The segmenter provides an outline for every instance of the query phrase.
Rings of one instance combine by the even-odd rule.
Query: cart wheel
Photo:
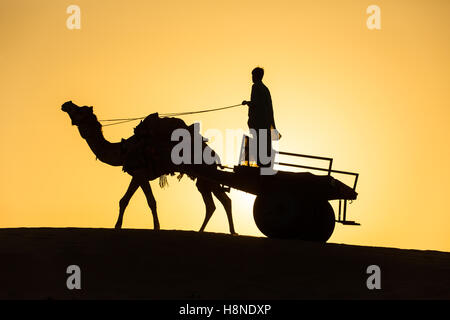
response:
[[[255,222],[260,231],[269,238],[294,238],[311,241],[326,242],[333,233],[335,225],[335,218],[333,209],[327,200],[307,199],[291,193],[268,193],[258,195],[255,201],[253,210]]]

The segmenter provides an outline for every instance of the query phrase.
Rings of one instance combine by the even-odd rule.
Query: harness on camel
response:
[[[166,175],[174,175],[176,171],[181,172],[177,179],[181,179],[184,174],[177,165],[173,164],[171,157],[172,148],[179,142],[171,141],[171,137],[174,130],[179,129],[185,129],[190,133],[192,142],[196,138],[202,138],[202,151],[209,147],[206,143],[206,139],[201,136],[197,137],[193,135],[200,135],[194,129],[195,124],[187,126],[183,119],[167,117],[160,118],[158,113],[152,113],[139,123],[134,130],[134,135],[127,139],[121,139],[121,153],[124,160],[123,170],[131,175],[139,173],[144,175],[150,180],[160,177],[159,185],[163,187],[167,185],[167,179]],[[194,150],[191,150],[191,163],[193,163]],[[193,181],[196,178],[188,174]],[[197,180],[197,187],[202,187],[199,185]],[[216,162],[214,166],[219,165]]]

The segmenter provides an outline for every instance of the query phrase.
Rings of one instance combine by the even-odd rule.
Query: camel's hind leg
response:
[[[140,182],[140,186],[146,196],[147,202],[152,212],[153,217],[154,229],[155,230],[159,230],[160,226],[157,213],[156,202],[155,198],[154,198],[150,184],[148,181]]]
[[[233,222],[232,213],[232,204],[231,200],[221,188],[220,187],[218,188],[213,190],[213,192],[216,197],[222,204],[223,205],[227,215],[230,230],[230,234],[234,235],[238,234],[235,231]]]
[[[205,205],[206,209],[205,218],[203,223],[199,231],[199,232],[203,232],[205,228],[216,208],[213,199],[211,191],[207,191],[203,190],[199,192],[201,192]]]
[[[125,194],[119,202],[119,216],[115,226],[116,229],[120,229],[122,225],[124,212],[130,200],[139,186],[139,183],[137,179],[133,177],[127,190]]]

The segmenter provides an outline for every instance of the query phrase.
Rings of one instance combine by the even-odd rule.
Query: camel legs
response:
[[[206,208],[206,212],[204,221],[199,231],[199,232],[203,232],[205,228],[216,208],[213,200],[212,193],[214,194],[224,207],[226,212],[229,224],[231,234],[236,234],[234,227],[232,216],[232,210],[231,199],[226,195],[224,191],[218,189],[218,190],[209,191],[205,191],[201,192]]]
[[[148,181],[140,182],[140,186],[146,196],[147,202],[151,210],[153,216],[154,230],[159,230],[160,228],[158,217],[157,215],[156,202],[155,198],[154,198],[150,184]]]
[[[223,190],[219,189],[220,190],[214,190],[213,192],[216,197],[222,204],[223,205],[227,215],[230,230],[230,234],[234,235],[238,235],[237,234],[234,229],[234,227],[232,215],[232,205],[231,200],[226,194]]]
[[[120,229],[123,222],[123,218],[125,210],[128,205],[130,200],[138,188],[141,187],[146,197],[149,206],[151,210],[153,215],[154,229],[159,231],[160,227],[159,222],[157,215],[156,206],[156,201],[154,197],[152,192],[151,187],[148,181],[143,181],[139,178],[133,177],[127,190],[125,194],[119,202],[119,216],[115,226],[116,229]]]
[[[216,208],[212,197],[212,193],[209,191],[201,191],[202,196],[205,204],[206,209],[205,218],[203,223],[199,231],[199,232],[203,232],[205,228]]]
[[[140,185],[137,179],[133,177],[127,190],[125,194],[119,202],[119,216],[115,226],[116,229],[120,229],[122,225],[123,220],[123,216],[126,208],[129,203],[130,200]]]

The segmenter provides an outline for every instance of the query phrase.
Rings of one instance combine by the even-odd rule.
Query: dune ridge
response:
[[[0,299],[194,299],[231,299],[235,300],[256,299],[450,299],[450,253],[434,251],[406,250],[390,248],[357,246],[331,243],[324,244],[294,240],[282,240],[245,236],[231,236],[227,234],[171,230],[158,231],[134,229],[35,228],[0,229]],[[66,272],[68,265],[79,265],[81,272],[81,290],[69,290],[65,283],[69,276]],[[369,265],[379,265],[381,272],[381,290],[368,290],[366,283],[369,276],[366,271]]]

